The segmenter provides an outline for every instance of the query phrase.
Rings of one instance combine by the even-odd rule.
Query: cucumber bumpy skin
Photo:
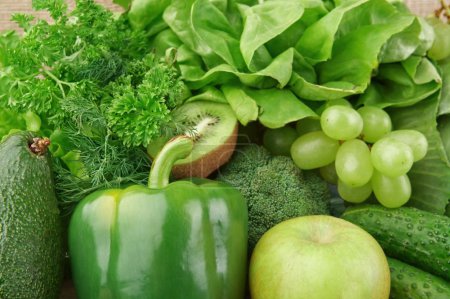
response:
[[[409,207],[404,207],[391,209],[375,205],[363,205],[353,207],[348,209],[343,213],[342,218],[359,226],[371,234],[379,243],[385,252],[387,256],[396,258],[408,264],[413,265],[425,271],[441,277],[450,282],[450,246],[449,242],[450,230],[450,218],[445,216],[439,215]]]
[[[391,258],[387,258],[391,273],[391,284],[390,299],[426,299],[430,298],[437,299],[446,299],[450,298],[450,283],[441,278],[395,259]]]
[[[36,138],[29,132],[18,132],[6,138],[0,145],[0,299],[32,299],[36,298],[49,299],[58,298],[61,284],[63,255],[60,216],[55,193],[49,156],[45,152],[48,145],[48,140]]]

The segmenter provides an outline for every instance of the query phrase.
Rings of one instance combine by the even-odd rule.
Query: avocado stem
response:
[[[173,138],[167,142],[158,154],[154,160],[151,168],[148,183],[148,187],[154,189],[158,189],[166,187],[169,183],[170,174],[173,166],[177,160],[185,158],[191,153],[194,145],[193,137],[189,136],[182,135]]]
[[[30,151],[39,156],[43,155],[46,153],[51,142],[50,142],[49,138],[44,137],[44,138],[35,137],[34,139],[33,137],[33,142],[29,145]]]

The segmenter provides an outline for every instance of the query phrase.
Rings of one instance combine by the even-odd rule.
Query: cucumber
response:
[[[425,271],[441,277],[448,281],[450,280],[450,245],[449,241],[450,231],[450,218],[409,207],[404,207],[391,209],[375,205],[362,205],[347,209],[341,217],[361,227],[368,232],[376,239],[383,249],[387,256],[396,258],[411,265],[413,265]]]
[[[430,298],[437,299],[446,299],[450,298],[450,283],[441,278],[421,270],[417,268],[392,258],[387,258],[391,273],[391,284],[390,299],[426,299]]]

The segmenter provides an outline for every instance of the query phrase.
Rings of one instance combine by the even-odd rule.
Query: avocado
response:
[[[47,299],[58,298],[61,286],[63,253],[62,246],[62,229],[59,211],[55,194],[49,154],[47,153],[48,139],[36,138],[32,133],[21,131],[8,136],[0,145],[0,299],[22,299],[33,298]]]

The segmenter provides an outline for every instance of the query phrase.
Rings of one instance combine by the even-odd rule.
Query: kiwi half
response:
[[[232,109],[228,104],[208,101],[197,101],[188,102],[173,112],[174,121],[183,127],[189,128],[185,134],[192,137],[194,141],[194,146],[190,155],[184,159],[177,161],[172,169],[173,176],[178,179],[180,178],[195,177],[206,178],[212,173],[229,160],[235,148],[238,132],[238,122]],[[151,157],[155,157],[167,140],[169,138],[163,138],[148,145],[147,151]]]

